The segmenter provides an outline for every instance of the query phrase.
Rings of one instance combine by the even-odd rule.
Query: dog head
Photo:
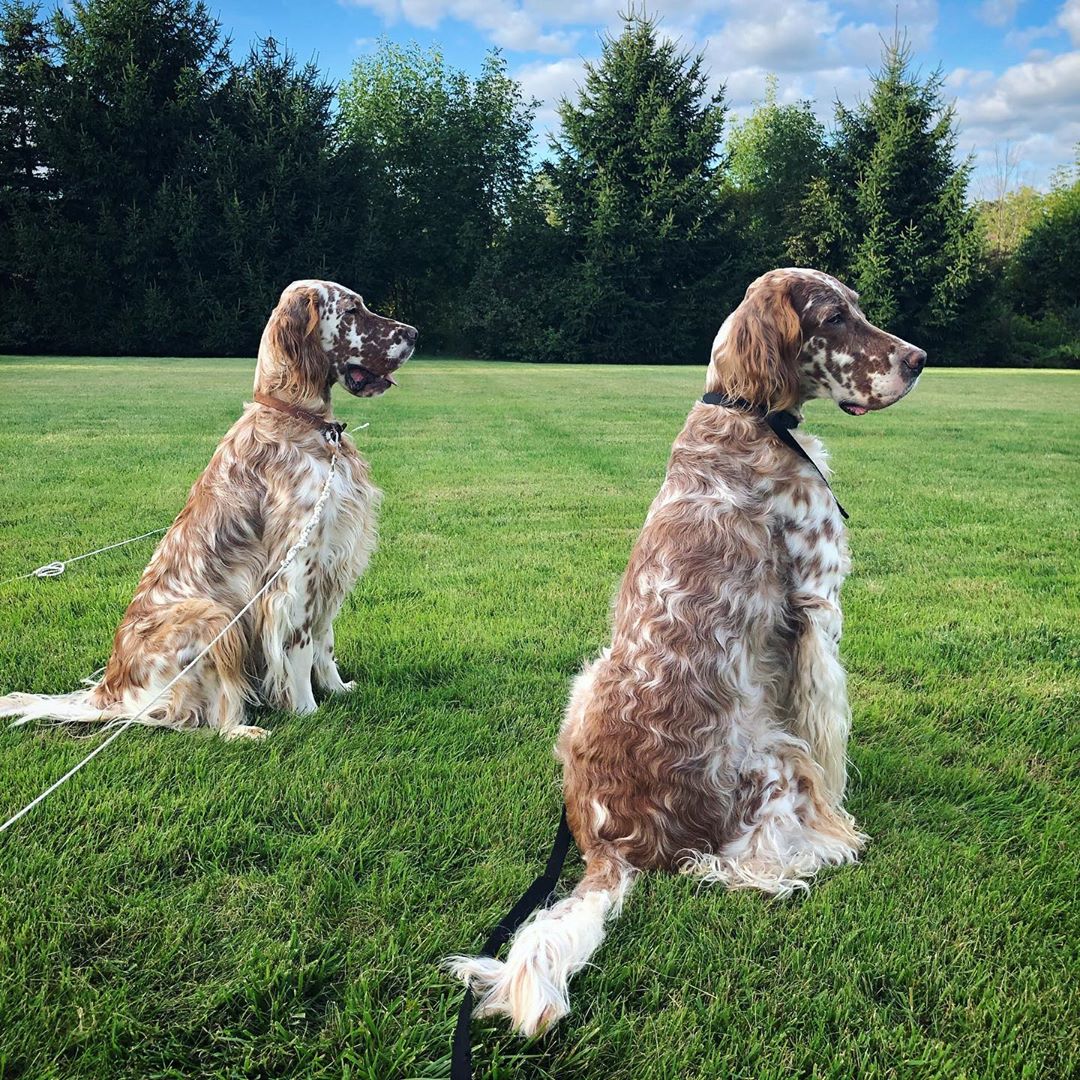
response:
[[[893,405],[914,387],[927,359],[924,351],[872,325],[858,307],[858,295],[829,274],[809,269],[789,268],[771,271],[752,282],[741,305],[726,319],[714,342],[706,388],[750,401],[771,411],[794,408],[811,397],[829,397],[852,416]]]
[[[372,397],[383,393],[395,382],[391,374],[412,355],[418,333],[415,327],[376,315],[367,308],[360,295],[334,282],[313,280],[295,281],[285,289],[263,333],[255,389],[299,403],[329,400],[330,391],[335,381],[357,397]]]

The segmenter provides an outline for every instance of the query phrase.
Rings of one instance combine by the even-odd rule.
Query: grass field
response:
[[[338,620],[339,657],[358,690],[307,718],[269,714],[266,744],[227,744],[213,737],[132,730],[0,841],[0,1078],[339,1077],[382,1079],[445,1077],[459,989],[436,966],[447,953],[474,949],[540,868],[559,814],[559,773],[551,751],[571,674],[605,640],[609,600],[702,374],[701,370],[584,368],[416,361],[403,370],[400,388],[374,403],[339,397],[339,414],[351,423],[386,495],[379,554]],[[850,808],[874,839],[861,866],[824,874],[808,898],[776,903],[655,875],[642,880],[590,969],[573,983],[574,1014],[548,1037],[526,1044],[485,1022],[474,1029],[477,1077],[577,1080],[822,1077],[1067,1077],[1080,1071],[1078,730],[1080,726],[1080,435],[1080,373],[930,370],[915,395],[888,412],[856,420],[815,402],[807,418],[832,448],[837,493],[849,511],[854,570],[845,590],[845,643],[854,714]],[[248,391],[252,364],[240,361],[7,359],[0,361],[0,578],[169,522]],[[151,551],[149,541],[73,565],[63,578],[0,586],[0,690],[67,691],[106,660],[113,628]],[[93,746],[59,731],[0,729],[0,819],[26,802]]]

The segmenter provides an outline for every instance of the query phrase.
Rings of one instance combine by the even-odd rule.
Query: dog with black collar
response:
[[[576,678],[556,749],[563,766],[566,820],[586,863],[585,875],[570,896],[535,915],[518,929],[504,962],[489,956],[455,957],[448,963],[477,999],[476,1015],[503,1014],[522,1035],[537,1035],[569,1011],[568,982],[602,942],[607,920],[618,913],[637,873],[654,869],[683,872],[704,881],[781,895],[800,889],[824,866],[854,862],[867,839],[843,807],[850,714],[839,646],[841,630],[840,586],[850,567],[842,509],[829,488],[825,450],[817,437],[797,431],[804,401],[827,397],[853,417],[893,405],[914,387],[927,357],[922,350],[870,324],[851,289],[821,271],[791,268],[772,271],[753,282],[714,340],[704,397],[695,403],[670,455],[666,478],[647,515],[614,604],[611,644]],[[537,903],[552,872],[533,889]],[[467,1033],[457,1057],[467,1062]]]

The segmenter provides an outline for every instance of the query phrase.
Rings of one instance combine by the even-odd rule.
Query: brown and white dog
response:
[[[926,353],[870,324],[859,309],[856,294],[826,273],[784,268],[758,278],[715,337],[705,389],[758,407],[759,412],[697,402],[673,447],[666,476],[634,548],[615,603],[611,644],[575,681],[558,742],[568,819],[587,869],[571,896],[534,916],[515,936],[505,962],[483,957],[453,957],[449,966],[478,993],[477,1015],[504,1014],[521,1034],[535,1035],[569,1012],[568,982],[601,943],[607,918],[617,914],[637,871],[676,870],[728,886],[782,895],[802,887],[822,866],[853,861],[866,840],[843,807],[850,714],[838,646],[841,631],[840,586],[850,564],[838,505],[822,478],[827,465],[821,442],[805,433],[798,439],[822,473],[775,437],[761,414],[798,408],[809,398],[827,397],[853,416],[894,404],[916,384]]]
[[[330,391],[336,383],[360,398],[381,394],[393,384],[392,372],[412,355],[417,332],[413,327],[371,313],[357,293],[330,281],[303,280],[286,287],[262,335],[254,384],[255,398],[222,440],[182,510],[157,547],[115,635],[112,653],[100,682],[81,692],[55,696],[12,694],[0,699],[0,716],[79,722],[118,721],[134,716],[227,625],[275,571],[309,519],[327,479],[332,449],[325,432],[334,430]],[[266,729],[245,723],[245,704],[260,700],[273,707],[304,713],[316,709],[312,683],[329,693],[347,692],[334,659],[333,621],[347,593],[365,569],[376,542],[376,513],[381,493],[370,482],[368,466],[347,437],[341,438],[334,481],[317,528],[289,568],[195,668],[154,704],[140,722],[183,729],[206,725],[228,738],[265,738]]]

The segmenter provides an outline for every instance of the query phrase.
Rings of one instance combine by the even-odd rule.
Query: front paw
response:
[[[256,741],[262,741],[269,737],[272,732],[268,729],[253,725],[237,725],[221,732],[221,736],[229,741],[244,739]]]
[[[355,679],[348,682],[342,682],[339,677],[336,683],[330,684],[327,689],[329,694],[347,694],[352,692],[356,686]]]

